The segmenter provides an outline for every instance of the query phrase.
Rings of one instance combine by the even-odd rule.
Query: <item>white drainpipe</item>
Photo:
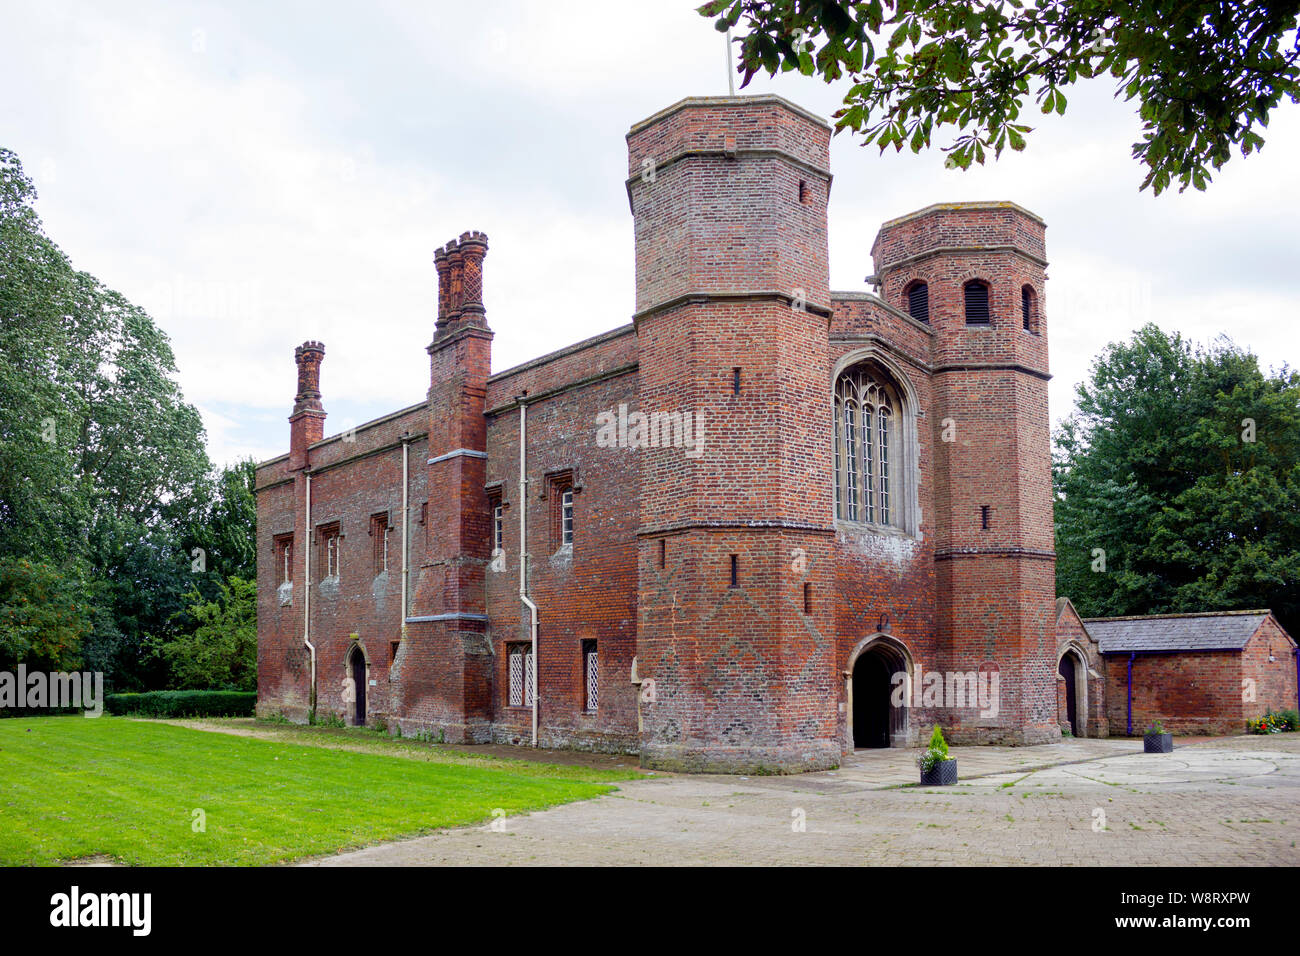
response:
[[[526,416],[526,406],[521,395],[518,399],[520,407],[520,433],[519,442],[520,450],[519,473],[520,539],[519,565],[520,569],[520,599],[529,610],[531,621],[531,652],[533,665],[530,684],[532,705],[531,712],[532,731],[531,746],[538,747],[538,682],[539,662],[537,645],[538,639],[538,607],[527,594],[527,508],[528,504],[526,470],[527,463],[526,450],[527,429]]]
[[[405,434],[402,439],[402,513],[401,546],[402,554],[400,636],[405,641],[407,631],[409,566],[408,566],[409,536],[408,526],[409,516],[408,491],[409,485],[408,463],[409,455],[409,438]]]
[[[304,546],[304,558],[305,562],[303,595],[304,601],[303,641],[310,654],[309,715],[314,715],[316,704],[316,672],[317,666],[316,649],[310,639],[310,626],[311,560],[311,475],[305,473],[305,500],[306,522]]]

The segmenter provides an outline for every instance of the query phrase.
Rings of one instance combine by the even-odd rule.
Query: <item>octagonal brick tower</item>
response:
[[[934,457],[934,542],[939,645],[948,653],[939,666],[953,672],[997,672],[1000,682],[995,712],[950,707],[944,719],[952,739],[963,742],[1036,743],[1060,737],[1055,712],[1055,597],[1045,285],[1045,222],[1012,202],[966,202],[934,205],[883,224],[871,250],[883,299],[904,310],[909,308],[909,290],[923,282],[928,292],[932,342]],[[967,285],[981,285],[987,290],[987,312],[980,311],[978,289],[968,308]]]
[[[818,117],[776,96],[688,98],[631,127],[628,190],[634,221],[640,410],[659,422],[691,421],[696,449],[653,434],[640,453],[639,606],[637,654],[642,764],[648,767],[722,772],[803,771],[836,766],[842,753],[836,734],[831,552],[831,493],[827,212],[830,128]]]

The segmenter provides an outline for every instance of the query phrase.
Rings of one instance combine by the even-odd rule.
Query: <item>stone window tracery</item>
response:
[[[899,410],[897,393],[871,365],[859,364],[848,369],[837,380],[835,392],[835,499],[836,517],[843,520],[888,526],[899,526],[895,495]]]

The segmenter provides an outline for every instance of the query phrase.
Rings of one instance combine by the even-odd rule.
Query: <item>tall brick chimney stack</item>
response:
[[[295,349],[295,360],[297,367],[297,392],[292,413],[289,420],[291,427],[290,454],[290,470],[300,470],[308,465],[307,450],[309,446],[323,437],[326,414],[321,401],[320,382],[320,366],[326,350],[321,342],[307,341]]]
[[[482,300],[483,290],[483,264],[488,248],[487,238],[482,232],[469,231],[435,251],[434,260],[438,276],[438,315],[435,339],[447,334],[454,328],[464,323],[486,329],[485,308]]]
[[[438,279],[437,300],[438,308],[435,329],[435,335],[440,334],[451,319],[451,260],[446,248],[440,247],[434,251],[434,262]]]
[[[482,232],[464,232],[459,239],[459,248],[462,258],[462,266],[460,296],[460,317],[462,321],[482,326],[486,325],[485,315],[486,311],[482,301],[483,289],[483,261],[488,249],[487,238]]]
[[[488,326],[482,301],[482,264],[489,246],[485,234],[468,231],[434,253],[439,285],[439,312],[434,339],[427,349],[431,358],[427,474],[427,552],[414,555],[418,568],[407,631],[412,653],[431,666],[401,683],[401,711],[420,725],[439,724],[445,729],[449,743],[486,743],[490,738],[491,649],[487,634],[485,571],[490,554],[486,484],[486,421],[484,415],[493,334]]]

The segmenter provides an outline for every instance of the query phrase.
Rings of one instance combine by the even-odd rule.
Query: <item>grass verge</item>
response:
[[[635,773],[507,760],[423,759],[214,733],[154,721],[72,716],[0,720],[0,865],[51,864],[100,855],[131,865],[241,865],[277,863],[488,820],[496,810],[517,814],[612,792],[612,780],[634,777]]]

